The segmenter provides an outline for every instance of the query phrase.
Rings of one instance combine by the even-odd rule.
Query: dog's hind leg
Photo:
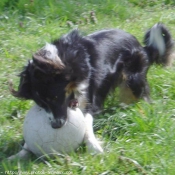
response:
[[[127,82],[128,81],[124,81],[120,84],[119,88],[120,90],[119,97],[119,101],[122,103],[126,104],[130,104],[134,102],[136,102],[140,99],[142,99],[147,102],[149,103],[150,102],[149,91],[149,86],[146,79],[142,81],[142,79],[140,80],[136,78],[137,79],[132,78]]]
[[[9,161],[11,161],[15,159],[21,159],[25,160],[23,159],[27,160],[29,157],[31,153],[26,143],[25,143],[22,150],[16,154],[11,156],[6,159]]]
[[[119,100],[121,104],[126,104],[127,105],[132,103],[138,101],[138,100],[134,95],[132,91],[126,84],[127,83],[121,83],[119,87],[119,92],[120,90],[119,95]]]
[[[93,118],[91,114],[87,113],[85,116],[86,127],[86,131],[84,139],[84,141],[87,147],[87,151],[91,153],[102,153],[103,151],[103,150],[95,136],[93,130]]]

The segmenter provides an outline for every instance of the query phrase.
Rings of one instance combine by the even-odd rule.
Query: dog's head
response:
[[[47,111],[52,113],[54,118],[52,119],[51,124],[53,128],[58,128],[63,126],[67,118],[67,108],[70,102],[73,98],[77,98],[81,97],[84,92],[86,92],[87,84],[85,83],[88,78],[89,74],[88,75],[89,70],[85,54],[80,47],[79,49],[74,46],[70,41],[67,41],[63,38],[54,44],[48,44],[33,55],[33,57],[20,75],[20,83],[17,92],[11,87],[11,91],[13,95],[19,98],[27,99],[31,99],[35,101],[39,106],[43,107]]]

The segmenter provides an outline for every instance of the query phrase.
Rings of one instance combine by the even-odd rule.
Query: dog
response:
[[[32,58],[24,69],[20,74],[20,82],[17,92],[11,85],[11,92],[15,97],[28,100],[33,100],[47,112],[53,114],[51,120],[51,125],[54,129],[62,127],[65,123],[67,119],[67,108],[77,106],[83,111],[86,121],[87,128],[86,130],[85,141],[87,148],[90,152],[103,152],[102,148],[95,137],[93,130],[93,116],[101,111],[104,102],[109,92],[117,87],[121,90],[120,93],[121,100],[125,103],[130,103],[142,99],[149,102],[150,100],[150,94],[149,85],[147,79],[147,73],[151,65],[155,63],[165,66],[169,64],[170,60],[169,58],[171,54],[173,46],[173,43],[171,35],[167,28],[161,23],[157,23],[147,31],[144,37],[144,42],[145,46],[142,46],[134,36],[120,29],[112,29],[99,31],[86,36],[84,36],[76,29],[49,44],[48,43],[42,48],[34,54]],[[24,145],[25,151],[27,150],[27,145]]]

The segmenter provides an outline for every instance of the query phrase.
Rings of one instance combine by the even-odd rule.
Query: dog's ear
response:
[[[55,46],[51,44],[45,44],[47,45],[33,55],[33,59],[34,65],[44,72],[47,73],[54,73],[58,74],[59,73],[63,70],[65,66],[61,59],[59,57],[57,53],[57,51],[56,46]]]
[[[19,76],[20,76],[20,81],[17,92],[16,90],[14,90],[12,82],[9,82],[9,88],[12,95],[18,98],[27,99],[32,99],[31,84],[29,72],[29,70],[30,62],[27,67],[26,66],[22,72],[21,72]]]
[[[54,73],[52,76],[50,76],[51,74],[48,75],[48,74],[41,69],[40,70],[37,66],[33,71],[33,77],[39,81],[40,82],[47,83],[49,79],[50,81],[54,76],[53,77]]]
[[[35,69],[33,74],[36,79],[41,80],[45,77],[46,74],[41,70],[36,68],[37,69]]]

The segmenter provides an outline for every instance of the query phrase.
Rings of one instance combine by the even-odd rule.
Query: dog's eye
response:
[[[49,103],[51,100],[50,98],[46,98],[46,99]]]
[[[52,98],[47,98],[45,99],[49,102],[52,102],[57,101],[58,97],[56,96]]]
[[[56,96],[51,100],[55,101],[59,98]]]

